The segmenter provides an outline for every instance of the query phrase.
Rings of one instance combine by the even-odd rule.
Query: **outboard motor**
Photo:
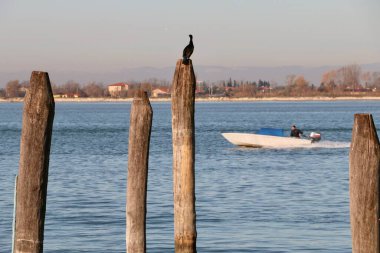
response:
[[[321,140],[321,135],[320,133],[312,132],[310,133],[310,137],[312,141],[313,142],[311,143],[316,142]]]

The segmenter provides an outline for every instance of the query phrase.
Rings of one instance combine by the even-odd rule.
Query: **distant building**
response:
[[[225,92],[231,92],[235,90],[237,88],[235,87],[230,87],[226,86],[228,87],[224,87]]]
[[[205,88],[206,85],[204,81],[197,81],[196,84],[196,88],[195,93],[198,95],[204,95],[206,93]]]
[[[55,98],[77,98],[81,97],[79,93],[56,93],[52,96]]]
[[[63,93],[54,93],[53,96],[55,98],[62,98],[66,95],[67,98],[67,95]]]
[[[197,87],[195,91],[195,95],[196,94],[202,95],[207,93],[206,92],[204,88],[205,87]]]
[[[129,84],[121,82],[120,83],[116,83],[114,84],[108,85],[108,91],[112,97],[119,97],[121,96],[128,91]]]
[[[21,86],[18,90],[19,95],[20,97],[24,97],[25,96],[27,91],[29,87]]]
[[[271,92],[272,88],[267,86],[262,86],[258,87],[258,90],[262,92],[262,93]]]
[[[170,93],[169,89],[165,88],[157,88],[153,90],[152,89],[151,95],[152,93],[152,97],[156,98],[161,97],[170,97],[171,94]]]

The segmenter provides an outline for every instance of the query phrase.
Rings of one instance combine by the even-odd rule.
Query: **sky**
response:
[[[176,60],[181,57],[182,51],[189,41],[189,33],[194,36],[195,50],[192,57],[194,65],[224,66],[229,67],[252,66],[314,66],[360,64],[380,62],[380,14],[380,0],[197,0],[187,1],[177,0],[141,1],[117,0],[0,0],[0,72],[11,72],[35,70],[54,71],[117,71],[124,68],[143,67],[165,67],[175,65]]]

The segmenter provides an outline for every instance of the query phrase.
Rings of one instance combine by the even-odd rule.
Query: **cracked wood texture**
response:
[[[128,154],[128,167],[127,190],[127,207],[126,205],[127,215],[126,242],[127,252],[132,253],[146,253],[146,207],[147,189],[148,169],[149,147],[153,112],[146,92],[139,90],[135,96],[132,104],[130,116],[129,141]]]
[[[174,218],[175,250],[176,253],[192,253],[196,252],[196,240],[197,236],[196,227],[195,194],[195,174],[194,170],[195,156],[195,149],[194,108],[196,81],[191,59],[188,63],[183,64],[182,60],[178,60],[176,66],[172,87],[172,129],[173,151],[173,181],[174,203]]]
[[[354,124],[352,132],[352,140],[350,149],[349,170],[350,200],[350,216],[352,240],[352,253],[379,253],[379,181],[380,149],[379,142],[375,126],[373,120],[372,115],[368,114],[355,114],[354,119]]]
[[[16,212],[15,247],[15,253],[32,253],[43,252],[44,226],[45,219],[47,190],[50,149],[55,106],[48,73],[33,71],[31,75],[30,84],[30,88],[27,92],[24,101],[20,152],[19,171],[17,189]]]

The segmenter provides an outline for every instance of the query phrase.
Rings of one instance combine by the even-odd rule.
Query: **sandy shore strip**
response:
[[[222,97],[200,98],[196,98],[196,102],[249,102],[272,101],[287,101],[291,102],[306,101],[336,101],[359,100],[380,100],[380,97],[368,97],[362,96],[364,97],[274,97],[252,98],[232,98]],[[62,102],[93,103],[110,102],[115,103],[132,102],[134,98],[55,98],[55,102]],[[0,98],[0,103],[12,103],[23,102],[23,98],[11,98],[7,99],[3,98]],[[172,100],[169,98],[150,98],[150,102],[169,102]]]

